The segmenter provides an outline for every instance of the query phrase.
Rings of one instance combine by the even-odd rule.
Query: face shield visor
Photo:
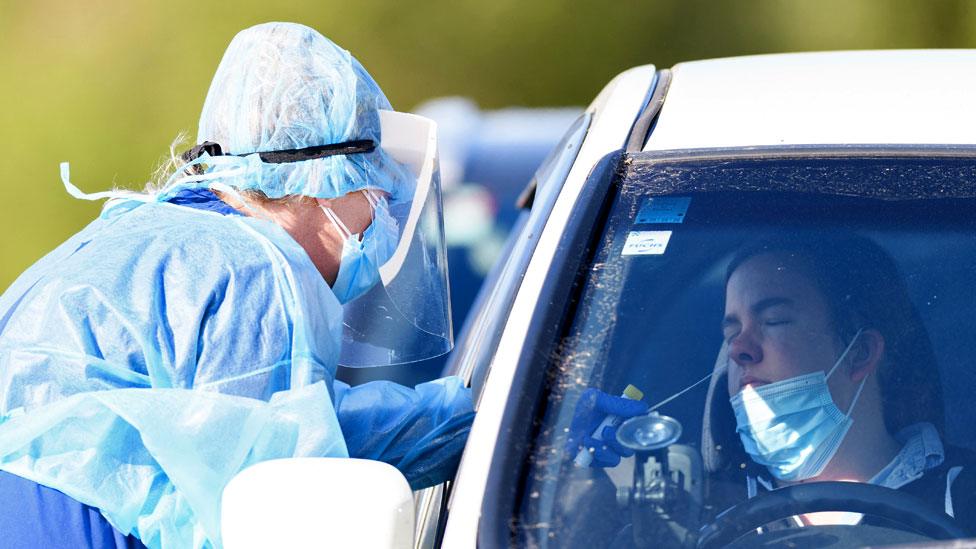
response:
[[[452,329],[435,123],[421,116],[378,109],[380,136],[379,148],[402,168],[396,171],[408,178],[398,189],[394,198],[384,187],[360,189],[372,208],[372,220],[361,234],[352,234],[337,214],[325,213],[345,239],[339,271],[333,290],[343,304],[343,333],[338,364],[348,367],[375,367],[415,362],[445,354],[454,346]],[[237,190],[260,189],[267,166],[287,165],[315,159],[372,152],[377,144],[367,139],[303,148],[239,154],[225,154],[220,144],[206,141],[183,154],[186,163],[155,196],[113,191],[86,195],[69,183],[66,163],[62,168],[62,180],[73,195],[88,199],[121,198],[161,201],[185,188],[218,188],[246,203]]]
[[[364,232],[364,241],[371,229],[382,232],[388,242],[384,245],[366,247],[365,252],[372,255],[368,260],[378,266],[379,281],[366,292],[343,305],[343,330],[339,364],[346,367],[374,367],[415,362],[445,354],[454,346],[437,151],[436,124],[431,120],[415,115],[390,111],[379,111],[381,131],[381,149],[408,169],[416,183],[413,195],[391,203],[370,201],[377,210],[374,214],[374,226]]]

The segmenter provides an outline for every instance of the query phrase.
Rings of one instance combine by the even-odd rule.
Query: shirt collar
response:
[[[904,428],[895,435],[895,440],[904,444],[893,460],[867,482],[893,489],[897,489],[923,476],[926,470],[939,466],[944,460],[944,448],[937,430],[930,422],[920,422]],[[749,498],[754,497],[756,488],[755,480],[768,491],[774,488],[771,481],[758,475],[749,485]]]
[[[926,470],[939,466],[944,460],[944,448],[937,431],[931,423],[925,422],[920,422],[904,428],[895,435],[896,440],[903,443],[902,448],[892,461],[870,480],[870,483],[893,489],[897,489],[923,476]]]
[[[214,193],[208,189],[182,189],[175,195],[167,200],[167,202],[196,209],[216,212],[225,215],[241,215],[239,212],[225,203]]]

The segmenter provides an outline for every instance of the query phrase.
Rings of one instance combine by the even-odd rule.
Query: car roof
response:
[[[653,150],[834,144],[976,144],[976,50],[887,50],[763,55],[681,63],[672,68],[672,79],[659,118],[643,150]]]

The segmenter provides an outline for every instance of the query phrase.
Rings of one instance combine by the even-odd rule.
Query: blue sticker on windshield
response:
[[[622,253],[623,256],[638,255],[661,255],[665,253],[672,231],[631,231],[628,235]]]
[[[636,218],[635,223],[640,224],[679,224],[683,222],[686,213],[691,202],[691,197],[652,197],[647,199],[639,211]]]

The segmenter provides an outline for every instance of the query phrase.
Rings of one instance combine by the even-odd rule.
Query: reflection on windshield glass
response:
[[[659,195],[661,178],[645,171],[621,184],[570,329],[559,347],[544,423],[535,447],[518,524],[520,540],[530,545],[559,547],[726,546],[766,546],[771,543],[815,543],[818,535],[841,546],[876,545],[969,536],[976,528],[976,435],[971,428],[976,410],[976,372],[972,364],[976,341],[976,200],[931,198],[925,190],[951,186],[930,163],[907,200],[815,194],[816,185],[807,178],[807,192],[719,191]],[[880,167],[849,159],[840,162],[806,161],[795,172],[825,178],[830,189],[855,189],[861,168],[877,176]],[[762,162],[713,176],[762,181]],[[774,173],[779,183],[789,180],[789,163],[779,160]],[[894,178],[909,165],[903,162],[884,171]],[[668,172],[678,178],[696,167],[684,165]]]

